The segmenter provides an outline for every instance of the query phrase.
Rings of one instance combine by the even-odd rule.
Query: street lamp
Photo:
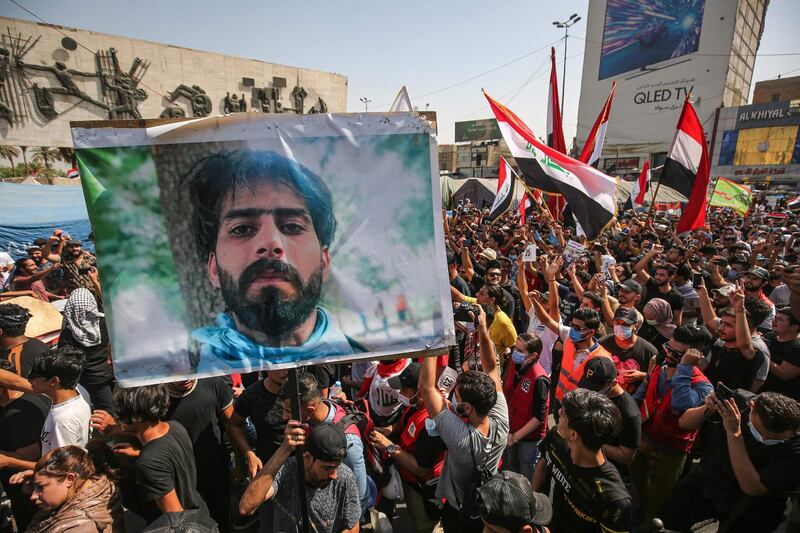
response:
[[[564,95],[565,93],[566,77],[567,49],[568,33],[568,29],[582,19],[577,13],[573,13],[566,21],[554,21],[552,24],[558,28],[562,28],[565,29],[565,35],[564,39],[565,43],[564,60],[562,80],[561,110],[561,114],[563,119]]]
[[[368,112],[368,104],[373,100],[366,98],[368,97],[364,97],[360,98],[360,100],[365,106],[365,112]]]

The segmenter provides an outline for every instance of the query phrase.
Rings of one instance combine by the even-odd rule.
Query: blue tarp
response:
[[[30,245],[38,237],[46,238],[58,227],[73,238],[83,240],[85,249],[93,250],[92,243],[85,241],[91,230],[83,194],[81,187],[71,186],[58,186],[0,183],[0,251],[7,251],[14,259],[25,256],[25,247]]]

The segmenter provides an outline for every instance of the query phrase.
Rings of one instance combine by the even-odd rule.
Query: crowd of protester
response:
[[[0,530],[23,532],[299,531],[305,515],[312,531],[339,532],[400,527],[400,509],[417,532],[564,532],[689,531],[697,524],[716,520],[721,531],[773,532],[783,521],[788,532],[800,527],[797,493],[800,468],[800,233],[796,215],[756,205],[744,219],[726,210],[709,211],[707,227],[680,236],[674,232],[676,217],[666,214],[624,212],[592,243],[542,209],[522,221],[512,212],[490,223],[487,211],[466,203],[443,214],[457,346],[440,356],[310,366],[297,371],[296,392],[290,392],[289,371],[281,370],[129,388],[116,386],[96,260],[79,242],[57,230],[27,249],[27,258],[0,257],[0,300],[26,296],[58,304],[64,324],[54,347],[24,334],[33,313],[19,303],[0,303],[0,483],[10,507]]]

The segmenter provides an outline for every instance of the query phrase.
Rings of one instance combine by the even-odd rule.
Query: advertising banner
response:
[[[411,113],[279,115],[245,114],[180,121],[124,121],[71,124],[89,216],[93,227],[116,378],[123,386],[397,355],[424,354],[455,343],[445,255],[435,143],[428,123]]]
[[[463,142],[487,140],[494,140],[502,138],[496,119],[484,119],[480,120],[455,122],[455,142]]]

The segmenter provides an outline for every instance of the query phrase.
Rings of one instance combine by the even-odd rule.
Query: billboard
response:
[[[464,142],[501,139],[502,135],[497,124],[496,119],[484,119],[480,120],[455,122],[455,142]]]
[[[92,223],[117,380],[124,386],[386,356],[430,352],[455,342],[445,258],[435,141],[426,122],[414,114],[360,114],[274,115],[243,113],[192,120],[73,123],[73,137],[89,214]]]
[[[705,4],[705,0],[607,0],[599,73],[599,80],[665,61],[672,60],[696,52],[699,46]]]

